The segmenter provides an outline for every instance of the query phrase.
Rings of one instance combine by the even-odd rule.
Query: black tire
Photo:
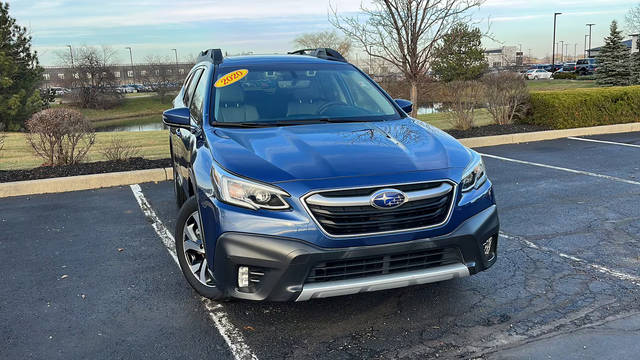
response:
[[[186,196],[183,187],[179,185],[177,172],[175,169],[175,165],[173,168],[173,173],[174,191],[177,208],[180,209],[182,206],[186,201]]]
[[[201,235],[198,227],[200,226],[198,201],[195,196],[191,196],[183,205],[179,212],[175,232],[176,251],[180,267],[186,279],[193,289],[201,295],[208,298],[215,300],[222,298],[223,294],[215,285],[215,281],[206,260],[206,251],[203,245],[201,236],[198,238],[199,242],[193,242],[191,237]],[[189,236],[187,227],[191,230]]]

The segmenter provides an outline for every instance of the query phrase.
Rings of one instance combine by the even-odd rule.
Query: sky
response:
[[[329,0],[102,0],[9,0],[10,13],[18,22],[31,30],[34,48],[38,51],[41,63],[47,67],[59,64],[59,53],[68,50],[67,45],[77,46],[88,45],[97,46],[106,45],[117,51],[117,60],[122,63],[129,62],[128,46],[132,48],[134,62],[143,62],[148,55],[174,58],[173,48],[177,49],[179,61],[187,61],[201,50],[215,47],[232,54],[245,52],[264,53],[279,53],[292,50],[294,38],[302,33],[332,30],[328,20]],[[558,18],[556,40],[568,43],[568,53],[582,53],[587,30],[586,23],[594,23],[592,48],[602,45],[612,20],[617,20],[623,28],[625,15],[633,6],[640,4],[640,0],[487,0],[480,8],[471,12],[475,23],[484,31],[489,31],[491,38],[483,41],[485,47],[520,46],[525,54],[540,57],[551,55],[553,34],[553,12],[563,12]],[[357,14],[362,0],[331,0],[331,4],[344,14]]]

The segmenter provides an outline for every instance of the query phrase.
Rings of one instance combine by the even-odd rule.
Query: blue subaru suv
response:
[[[180,265],[188,282],[200,294],[213,299],[228,298],[279,301],[298,301],[409,286],[464,277],[487,269],[495,263],[499,225],[493,190],[480,156],[442,131],[408,116],[413,105],[405,100],[393,100],[379,85],[332,49],[304,49],[284,55],[224,57],[218,48],[202,52],[170,109],[163,113],[163,121],[169,128],[176,200],[180,208],[174,236]]]

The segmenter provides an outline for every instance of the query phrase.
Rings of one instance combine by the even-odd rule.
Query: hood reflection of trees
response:
[[[386,144],[389,140],[405,145],[412,145],[423,141],[428,138],[426,137],[424,131],[431,132],[430,126],[420,126],[414,122],[396,121],[392,121],[388,123],[368,123],[366,127],[360,130],[354,130],[350,132],[344,132],[340,134],[345,137],[353,144],[358,143],[369,142],[373,144]]]

